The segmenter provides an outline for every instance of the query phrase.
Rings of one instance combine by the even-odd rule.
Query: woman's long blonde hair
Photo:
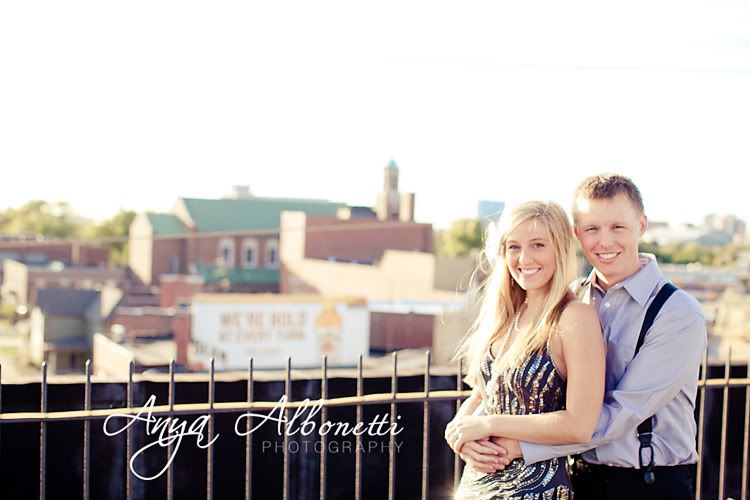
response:
[[[510,232],[524,222],[534,220],[544,224],[548,231],[555,255],[556,268],[551,280],[546,300],[539,318],[523,330],[523,341],[515,341],[495,363],[504,381],[510,382],[509,374],[529,356],[544,349],[553,333],[564,308],[573,297],[569,287],[576,273],[575,247],[571,225],[563,209],[554,202],[531,201],[505,211],[497,224],[491,223],[486,230],[485,243],[473,281],[483,275],[487,276],[475,289],[478,294],[479,309],[477,318],[457,349],[456,358],[462,358],[467,369],[466,382],[473,387],[483,383],[480,371],[480,361],[487,356],[491,345],[497,340],[508,334],[515,318],[526,298],[526,291],[519,286],[511,275],[505,261],[506,241]]]

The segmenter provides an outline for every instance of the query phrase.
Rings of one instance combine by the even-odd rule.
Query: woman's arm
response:
[[[461,418],[473,414],[476,409],[482,402],[482,397],[481,392],[478,387],[474,387],[470,396],[463,402],[452,421],[447,424],[444,436],[450,447],[456,452],[458,451],[447,437],[451,434],[451,430]]]
[[[572,303],[565,310],[560,320],[559,327],[567,373],[566,409],[553,412],[528,415],[497,415],[476,417],[464,416],[457,423],[452,437],[455,449],[459,449],[464,442],[483,438],[487,436],[499,436],[543,444],[564,444],[583,443],[590,440],[600,415],[603,402],[606,350],[597,313],[593,307],[579,303]]]
[[[456,417],[460,417],[465,415],[469,415],[473,414],[476,409],[482,402],[482,396],[481,392],[478,387],[474,387],[470,396],[464,402],[461,406],[457,412]]]
[[[448,440],[452,427],[463,418],[472,415],[481,403],[483,399],[481,391],[476,386],[469,398],[462,404],[453,420],[446,427],[445,436],[448,443],[452,450],[460,456],[470,467],[479,472],[488,473],[492,473],[503,468],[509,464],[510,460],[506,457],[501,456],[504,450],[487,439],[467,442],[463,444],[462,449],[459,451],[454,447],[451,440]]]

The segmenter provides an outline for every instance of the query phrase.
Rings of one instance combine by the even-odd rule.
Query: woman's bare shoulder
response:
[[[575,327],[595,327],[598,329],[600,325],[598,314],[596,310],[592,305],[584,303],[578,300],[573,300],[567,304],[560,317],[559,323],[560,329],[565,329]]]

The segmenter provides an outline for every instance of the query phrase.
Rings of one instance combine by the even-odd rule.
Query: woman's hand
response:
[[[455,448],[454,443],[455,429],[463,415],[457,414],[452,421],[447,424],[444,434],[444,437],[447,443],[454,453],[459,454],[458,450]]]
[[[490,436],[489,421],[489,417],[485,416],[474,416],[470,415],[455,418],[450,422],[446,428],[445,435],[446,440],[455,453],[460,453],[463,444],[469,441],[477,441]]]

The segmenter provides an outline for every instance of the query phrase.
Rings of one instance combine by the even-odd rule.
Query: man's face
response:
[[[581,197],[576,201],[577,211],[575,219],[575,233],[581,244],[585,257],[596,270],[607,286],[620,282],[641,268],[638,253],[638,241],[648,227],[646,217],[637,209],[632,201],[622,192],[612,198],[593,200]]]

